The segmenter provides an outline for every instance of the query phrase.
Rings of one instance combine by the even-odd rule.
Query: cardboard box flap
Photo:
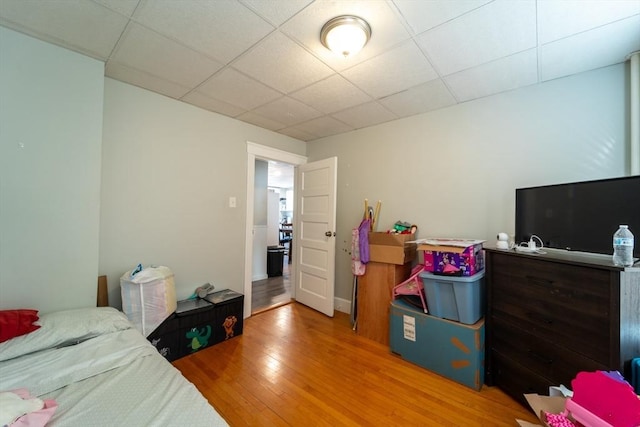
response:
[[[369,245],[396,246],[400,246],[415,245],[414,241],[416,234],[395,234],[383,232],[370,232],[368,235]]]
[[[559,396],[543,396],[536,394],[524,394],[524,396],[534,413],[539,416],[541,415],[542,411],[555,414],[561,413],[564,411],[565,407],[566,398]]]
[[[520,427],[538,427],[542,426],[540,424],[536,424],[525,421],[518,419],[516,419],[516,421]]]
[[[562,413],[564,411],[565,407],[566,398],[562,396],[543,396],[536,394],[524,394],[524,396],[532,410],[540,420],[540,423],[536,424],[517,419],[516,421],[520,427],[532,427],[549,426],[544,420],[544,412],[556,414]]]
[[[422,250],[457,253],[462,253],[467,247],[482,244],[485,240],[467,239],[434,238],[428,238],[426,239],[420,239],[415,242],[418,244],[417,250]]]

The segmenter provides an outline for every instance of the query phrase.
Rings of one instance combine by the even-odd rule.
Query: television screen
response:
[[[628,177],[544,186],[516,189],[516,227],[515,234],[516,244],[529,240],[531,235],[537,235],[546,247],[593,253],[613,254],[613,235],[621,224],[628,225],[635,238],[634,257],[640,257],[640,175]]]

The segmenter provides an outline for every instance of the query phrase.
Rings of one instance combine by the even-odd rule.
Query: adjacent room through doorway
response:
[[[293,246],[294,166],[286,163],[256,159],[256,195],[262,192],[266,172],[266,197],[255,197],[256,205],[255,210],[266,212],[266,229],[256,223],[253,253],[257,255],[252,278],[252,295],[251,300],[252,314],[291,302],[292,295],[291,290],[290,270]],[[266,252],[266,270],[263,261]],[[262,216],[257,212],[256,217]]]

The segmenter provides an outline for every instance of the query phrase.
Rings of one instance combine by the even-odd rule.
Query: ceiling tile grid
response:
[[[640,0],[189,0],[0,0],[0,25],[104,61],[106,76],[292,137],[308,141],[441,108],[552,79],[624,62],[629,54],[640,49]],[[319,32],[326,21],[342,14],[354,14],[368,21],[372,29],[372,38],[360,53],[348,58],[333,54],[320,43]]]
[[[338,74],[334,74],[328,78],[293,93],[291,96],[325,113],[330,113],[345,109],[356,105],[371,101],[372,98],[356,86]]]
[[[218,99],[246,110],[250,110],[281,97],[281,93],[251,78],[246,76],[232,68],[226,68],[198,87],[195,91],[207,96]]]
[[[126,26],[128,22],[127,18],[100,4],[84,0],[52,1],[35,1],[1,0],[0,5],[0,25],[4,25],[51,43],[64,46],[70,49],[104,61],[108,58]]]
[[[376,124],[382,123],[399,118],[385,108],[379,103],[374,101],[365,104],[361,104],[331,115],[334,118],[353,127],[355,129],[364,128]]]
[[[154,0],[141,2],[135,12],[133,17],[136,22],[185,45],[220,62],[227,63],[238,56],[274,30],[273,26],[241,4],[234,1],[212,1],[192,0],[188,2],[172,0]],[[242,27],[242,31],[237,30]]]
[[[354,130],[354,128],[330,116],[322,116],[295,126],[293,127],[304,132],[316,138],[320,138],[334,135]]]
[[[537,64],[537,55],[535,49],[531,49],[452,74],[444,78],[447,85],[455,95],[456,99],[462,102],[534,84],[538,81]]]
[[[406,90],[381,99],[379,102],[399,117],[406,117],[454,105],[456,101],[451,92],[444,83],[443,79],[436,79]]]
[[[216,61],[144,27],[137,24],[133,24],[128,26],[110,61],[116,62],[137,70],[145,71],[149,70],[151,74],[182,85],[190,87],[197,85],[223,67],[222,63]]]

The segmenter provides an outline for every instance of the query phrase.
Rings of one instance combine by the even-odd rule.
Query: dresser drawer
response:
[[[555,344],[543,338],[539,337],[498,318],[494,317],[492,322],[493,328],[493,337],[491,349],[510,359],[517,360],[528,368],[549,380],[554,384],[563,384],[570,387],[571,381],[579,371],[607,370],[607,366],[571,350],[561,345]]]
[[[493,381],[493,385],[497,386],[522,404],[528,406],[524,396],[525,393],[535,393],[543,395],[548,395],[549,391],[549,386],[554,385],[551,381],[539,375],[522,365],[500,354],[500,353],[492,349],[491,354],[492,359],[491,374]]]
[[[489,285],[492,299],[491,311],[493,315],[528,331],[535,336],[542,337],[552,343],[564,346],[587,357],[604,364],[610,364],[610,300],[609,273],[604,270],[552,263],[526,258],[515,258],[495,257],[492,264],[493,272]]]

